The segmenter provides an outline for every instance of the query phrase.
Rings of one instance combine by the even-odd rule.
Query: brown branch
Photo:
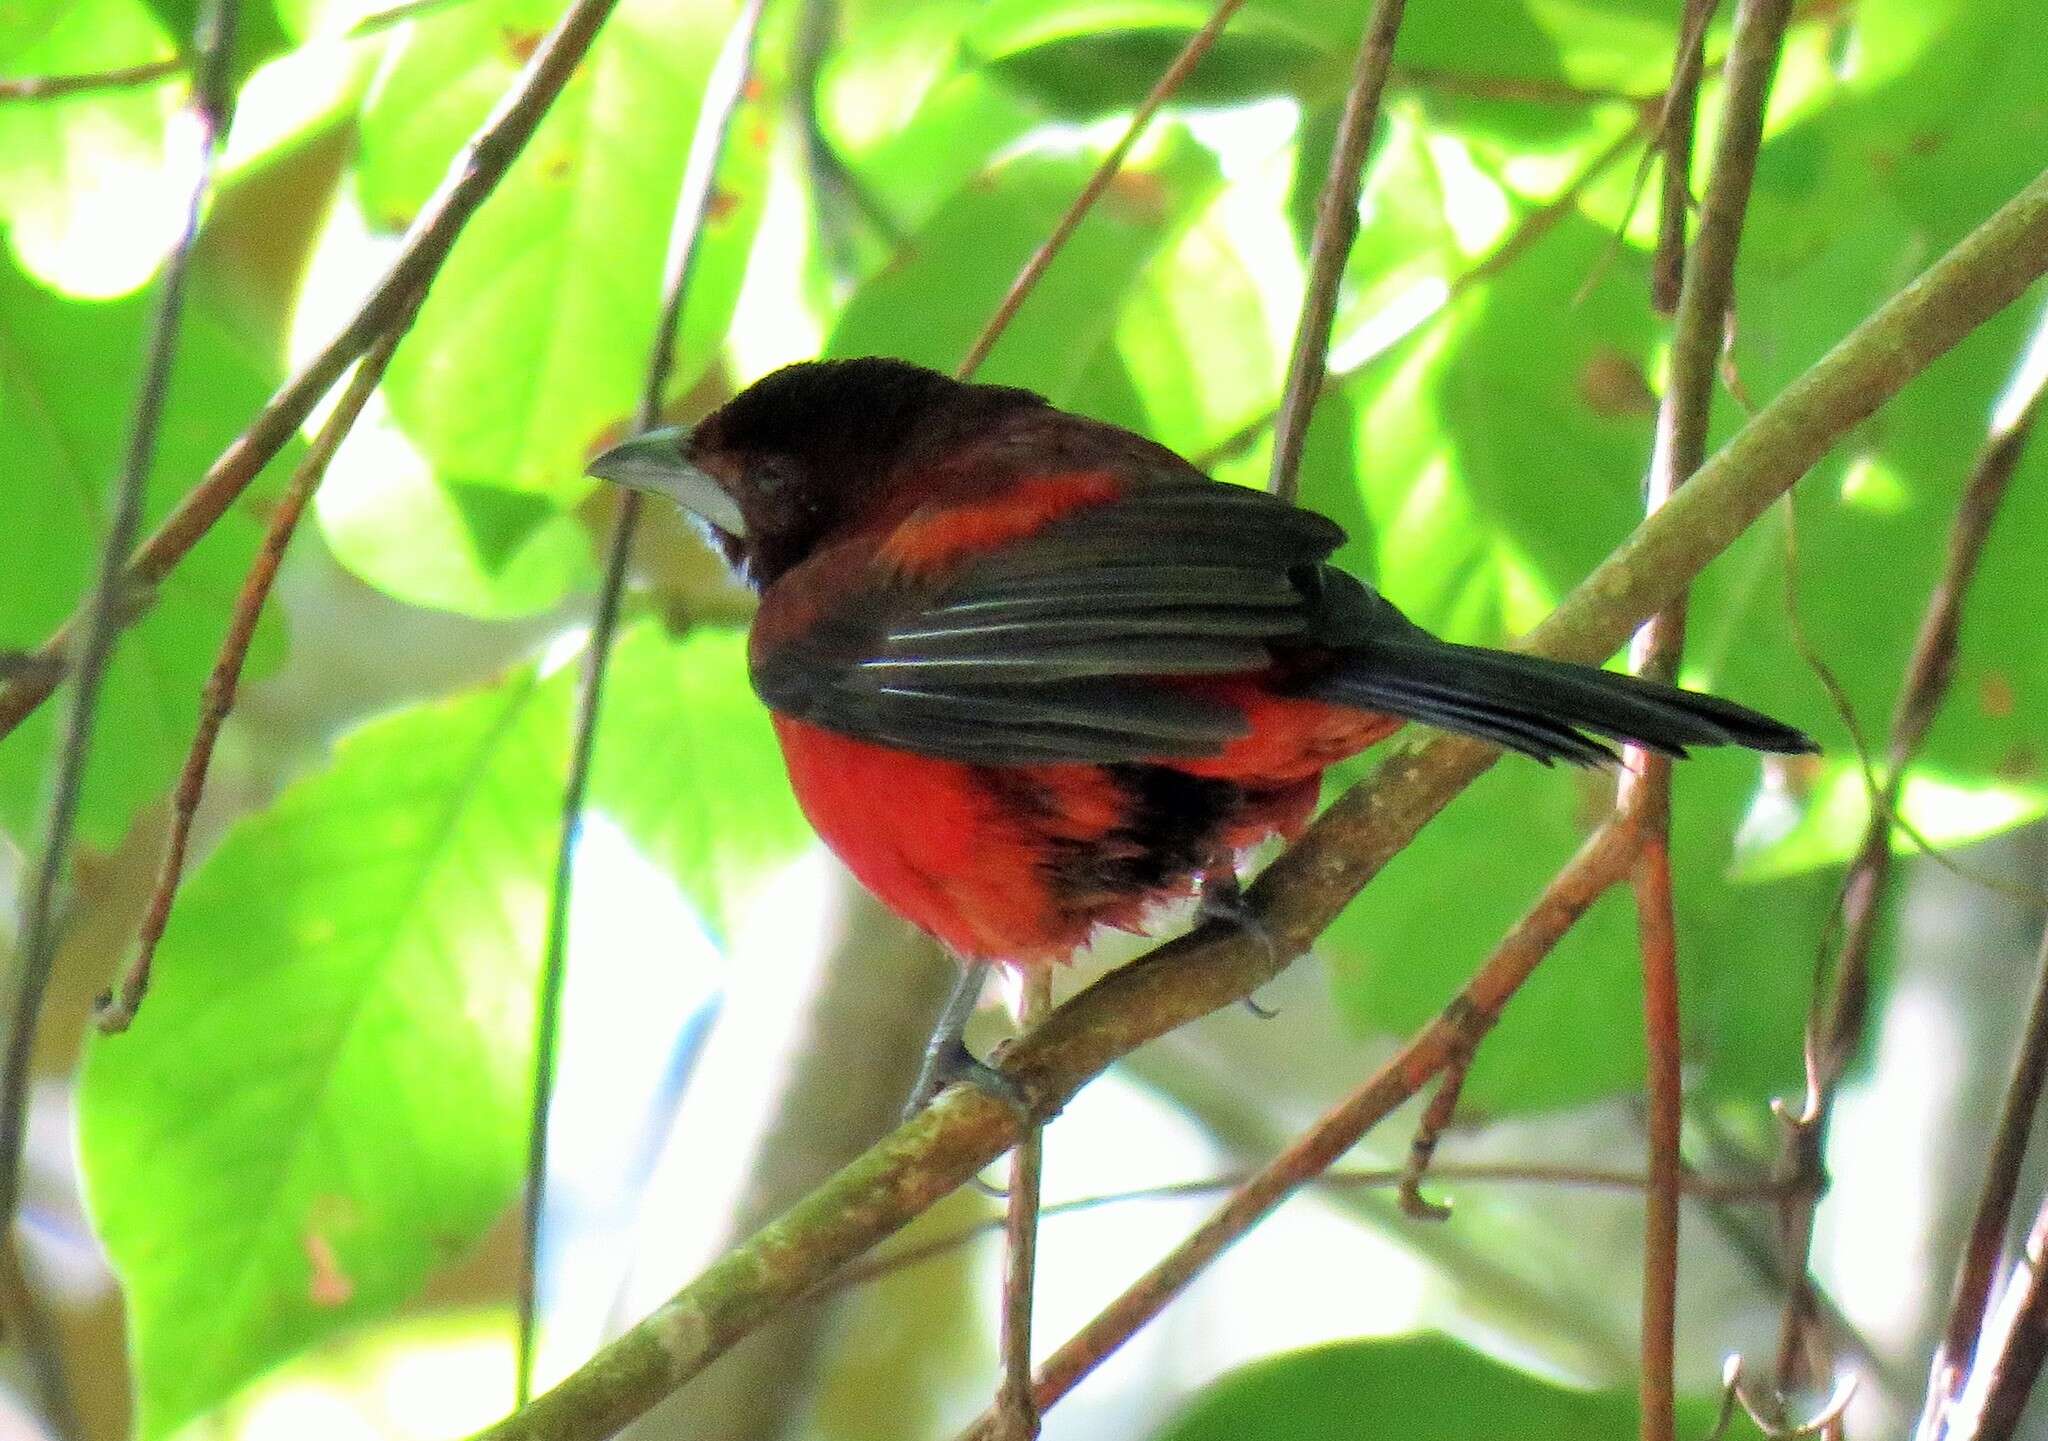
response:
[[[1720,0],[1686,0],[1673,76],[1664,103],[1660,145],[1662,168],[1658,237],[1652,265],[1652,306],[1659,314],[1672,315],[1676,310],[1683,278],[1687,228],[1693,201],[1690,179],[1699,90],[1704,61],[1706,30]]]
[[[1422,1194],[1421,1188],[1443,1135],[1454,1119],[1457,1104],[1469,1072],[1472,1056],[1468,1054],[1453,1060],[1445,1069],[1411,1140],[1409,1153],[1400,1178],[1398,1204],[1405,1215],[1418,1220],[1441,1221],[1449,1219],[1452,1211],[1450,1204],[1430,1200]]]
[[[250,486],[341,376],[391,325],[413,295],[429,287],[467,222],[504,176],[567,81],[618,0],[576,0],[532,53],[520,78],[456,158],[447,178],[419,215],[394,261],[341,330],[274,395],[151,535],[134,551],[118,580],[124,592],[146,594],[159,584]],[[47,700],[57,684],[43,672],[14,678],[0,692],[0,740]],[[32,654],[43,661],[64,662],[81,619],[73,617]]]
[[[1674,1379],[1679,1251],[1682,1106],[1682,1042],[1676,933],[1671,880],[1671,762],[1643,746],[1630,748],[1616,806],[1642,839],[1633,877],[1643,975],[1651,1190],[1646,1205],[1641,1338],[1640,1421],[1642,1441],[1675,1441]],[[1735,267],[1769,96],[1791,12],[1791,0],[1739,0],[1725,75],[1722,117],[1696,245],[1685,261],[1676,295],[1670,383],[1660,409],[1645,502],[1652,513],[1669,503],[1705,460],[1718,362],[1733,301]],[[1660,240],[1660,260],[1683,254],[1693,122],[1704,28],[1715,4],[1690,0],[1677,68],[1663,119],[1667,207],[1677,204],[1676,231]],[[1631,658],[1638,675],[1668,682],[1676,677],[1685,637],[1686,597],[1682,589],[1636,638]]]
[[[1131,149],[1164,103],[1177,91],[1214,44],[1244,0],[1222,0],[1201,29],[1193,35],[1137,107],[1123,133],[1075,199],[1019,273],[955,371],[960,380],[973,378],[1050,264],[1118,174]]]
[[[1498,1018],[1504,1005],[1583,913],[1627,869],[1635,841],[1625,824],[1604,826],[1573,858],[1442,1013],[1356,1090],[1260,1170],[1179,1245],[1048,1358],[1037,1379],[1036,1398],[1041,1409],[1052,1405],[1163,1309],[1232,1244],[1293,1193],[1342,1158],[1366,1132],[1418,1092],[1434,1076],[1473,1051]],[[963,1434],[962,1441],[995,1441],[986,1417]]]
[[[122,466],[110,489],[107,526],[75,651],[68,645],[46,660],[69,660],[74,669],[72,693],[50,779],[40,855],[25,888],[15,982],[0,1081],[0,1230],[11,1232],[16,1214],[34,1038],[57,947],[59,896],[67,870],[102,688],[121,629],[136,600],[120,564],[140,529],[178,342],[188,278],[216,156],[232,101],[228,64],[234,36],[234,0],[209,0],[196,15],[193,46],[198,62],[188,112],[194,119],[196,153],[180,239],[163,267]],[[32,665],[11,683],[10,689],[36,685],[38,673]]]
[[[535,1041],[522,1207],[522,1261],[518,1288],[515,1357],[515,1407],[530,1399],[537,1344],[539,1255],[548,1159],[548,1122],[553,1092],[561,995],[566,967],[575,852],[587,796],[608,665],[620,620],[627,574],[643,497],[630,491],[623,498],[614,524],[577,695],[536,1005]],[[711,206],[718,164],[749,80],[765,0],[748,0],[734,20],[707,80],[681,181],[664,267],[659,315],[635,417],[636,433],[656,426],[673,369],[682,314]]]
[[[220,732],[235,703],[238,685],[255,629],[293,535],[335,454],[379,382],[411,319],[388,332],[362,361],[273,508],[265,534],[236,599],[228,629],[204,689],[199,722],[174,792],[172,817],[158,879],[138,934],[136,953],[114,987],[99,998],[94,1019],[102,1033],[122,1032],[131,1024],[147,992],[156,951],[167,925],[186,862],[191,835]]]
[[[1805,1183],[1787,1202],[1780,1228],[1793,1279],[1781,1325],[1778,1366],[1781,1388],[1797,1379],[1802,1335],[1812,1308],[1812,1293],[1806,1265],[1824,1173],[1826,1135],[1836,1088],[1859,1047],[1868,1014],[1871,957],[1892,867],[1891,836],[1905,777],[1950,690],[1965,600],[2014,473],[2048,401],[2048,376],[2041,376],[1993,426],[1973,465],[1951,530],[1944,565],[1924,612],[1893,714],[1882,789],[1873,787],[1870,816],[1844,881],[1837,916],[1841,940],[1831,980],[1817,1000],[1808,1038],[1810,1093],[1800,1115],[1790,1119],[1781,1169]]]
[[[1977,1441],[2012,1441],[2048,1351],[2048,1287],[2043,1284],[2044,1267],[2048,1267],[2048,1200],[2044,1200],[2028,1232],[2021,1259],[2015,1264],[1978,1344],[1980,1358],[1950,1414],[1956,1423],[1938,1434]]]
[[[2044,932],[2039,952],[2034,989],[1987,1160],[1984,1180],[1954,1284],[1949,1316],[1931,1365],[1927,1401],[1917,1435],[1935,1441],[1946,1434],[1956,1400],[1973,1368],[1985,1319],[1994,1301],[1998,1266],[2012,1221],[2021,1168],[2048,1079],[2048,932]]]
[[[92,73],[13,77],[0,77],[0,103],[49,100],[77,95],[143,87],[183,73],[187,67],[183,58],[171,57]]]
[[[1848,432],[1964,336],[2019,297],[2048,267],[2048,175],[2042,175],[1887,303],[1766,406],[1665,506],[1649,518],[1528,637],[1532,652],[1587,662],[1606,657]],[[476,1434],[476,1441],[576,1441],[608,1435],[687,1380],[768,1317],[825,1282],[850,1260],[903,1226],[1016,1142],[1017,1119],[1009,1107],[973,1088],[954,1088],[704,1272],[531,1405]],[[1059,1106],[1108,1065],[1150,1039],[1250,994],[1277,974],[1434,815],[1494,760],[1492,747],[1441,737],[1391,756],[1368,781],[1339,799],[1247,889],[1247,900],[1271,944],[1237,925],[1210,924],[1112,972],[1064,1004],[1005,1057],[1005,1071],[1044,1108]],[[1431,1029],[1403,1055],[1449,1044]]]
[[[1382,99],[1406,0],[1376,0],[1361,40],[1335,139],[1328,173],[1318,197],[1316,222],[1311,239],[1308,279],[1294,339],[1276,427],[1269,490],[1284,499],[1293,500],[1309,422],[1324,383],[1327,357],[1344,268],[1357,233],[1363,173],[1378,124]]]

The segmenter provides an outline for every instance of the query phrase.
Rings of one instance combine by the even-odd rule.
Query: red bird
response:
[[[707,523],[712,541],[762,596],[750,637],[751,681],[772,714],[795,794],[818,834],[883,902],[968,961],[1033,968],[1069,958],[1101,925],[1136,930],[1160,902],[1190,895],[1203,880],[1230,896],[1239,853],[1270,835],[1296,836],[1312,816],[1322,772],[1415,719],[1551,762],[1600,763],[1614,758],[1597,734],[1681,756],[1688,745],[1733,744],[1782,753],[1815,749],[1803,733],[1727,701],[1589,667],[1439,641],[1372,589],[1326,561],[1346,535],[1333,521],[1256,491],[1210,480],[1173,452],[1115,426],[1062,412],[1027,390],[964,383],[897,360],[873,358],[792,365],[757,382],[693,428],[653,431],[601,454],[590,472],[671,499]]]

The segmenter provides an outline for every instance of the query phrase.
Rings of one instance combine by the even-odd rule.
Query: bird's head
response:
[[[588,473],[649,494],[664,496],[703,522],[725,559],[757,587],[766,587],[828,539],[874,516],[899,498],[911,462],[943,452],[996,412],[1044,402],[1028,392],[958,382],[935,371],[886,357],[798,363],[761,378],[695,426],[654,429],[611,448],[590,462]]]

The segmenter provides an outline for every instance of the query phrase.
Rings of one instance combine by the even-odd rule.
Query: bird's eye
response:
[[[789,490],[797,478],[797,470],[790,458],[779,453],[767,452],[751,457],[746,469],[747,481],[757,493],[765,497],[779,496]]]

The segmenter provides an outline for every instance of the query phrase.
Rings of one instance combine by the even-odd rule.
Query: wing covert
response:
[[[755,658],[754,686],[773,709],[843,733],[943,759],[982,764],[1113,763],[1159,757],[1212,755],[1248,731],[1237,708],[1156,683],[1160,679],[1241,673],[1269,665],[1272,644],[1310,639],[1319,608],[1313,572],[1345,536],[1332,521],[1255,491],[1191,477],[1159,481],[1059,517],[935,580],[908,581],[871,569],[858,605],[840,605]]]

